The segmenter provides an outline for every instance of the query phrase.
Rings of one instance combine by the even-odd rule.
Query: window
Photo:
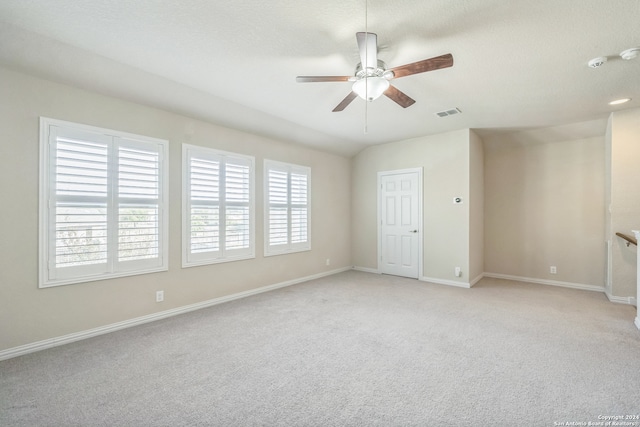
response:
[[[309,201],[310,195],[310,168],[291,164],[265,160],[265,256],[310,250],[310,205]]]
[[[168,141],[156,139],[45,118],[41,118],[40,223],[40,288],[166,270],[167,266],[167,172],[165,164],[167,157]]]
[[[207,148],[183,144],[183,267],[246,259],[255,257],[254,234],[254,158]]]

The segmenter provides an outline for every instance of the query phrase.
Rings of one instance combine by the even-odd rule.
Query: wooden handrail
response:
[[[626,241],[626,245],[629,246],[629,244],[632,244],[637,246],[637,242],[636,238],[620,233],[617,232],[616,235],[620,237]]]

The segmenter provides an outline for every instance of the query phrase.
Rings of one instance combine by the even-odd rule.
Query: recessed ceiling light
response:
[[[624,99],[620,99],[609,102],[609,105],[617,105],[625,103],[631,100],[631,98],[622,98]]]

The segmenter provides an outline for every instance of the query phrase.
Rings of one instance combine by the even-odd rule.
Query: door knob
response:
[[[411,230],[408,232],[412,233],[416,233],[419,231],[417,230]]]

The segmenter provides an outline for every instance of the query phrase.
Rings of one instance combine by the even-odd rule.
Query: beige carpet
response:
[[[56,348],[0,362],[0,426],[504,426],[554,426],[563,423],[595,423],[608,416],[640,415],[640,333],[633,324],[635,308],[608,302],[604,294],[486,278],[470,290],[430,284],[402,278],[351,271]]]

